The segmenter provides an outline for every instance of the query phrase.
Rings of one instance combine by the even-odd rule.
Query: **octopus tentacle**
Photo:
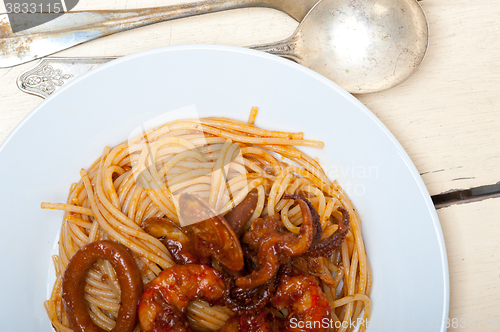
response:
[[[283,198],[288,199],[294,199],[298,201],[303,215],[303,221],[298,236],[294,236],[288,233],[283,232],[281,227],[271,225],[271,230],[266,231],[261,226],[262,222],[256,222],[255,233],[253,229],[245,235],[243,240],[247,242],[250,246],[256,248],[255,244],[258,238],[257,269],[247,276],[236,279],[236,286],[249,288],[259,286],[265,283],[273,277],[279,269],[280,263],[288,261],[291,257],[298,256],[306,252],[309,248],[314,238],[313,215],[312,211],[314,211],[311,204],[303,197],[296,195],[284,195]],[[272,217],[275,222],[278,217]]]
[[[301,208],[303,221],[298,236],[289,238],[289,239],[293,239],[282,244],[281,251],[291,256],[299,256],[308,250],[314,238],[318,233],[314,226],[314,212],[317,218],[316,218],[319,224],[319,217],[309,201],[302,196],[290,194],[286,194],[281,198],[286,199],[293,199],[298,201]],[[320,233],[319,237],[321,237]]]
[[[313,243],[307,252],[304,253],[305,256],[310,257],[318,257],[322,256],[326,257],[330,257],[335,249],[338,249],[342,244],[349,230],[350,220],[350,216],[347,210],[340,206],[337,210],[342,213],[342,222],[340,222],[338,228],[332,235],[325,239],[317,243]]]
[[[153,217],[145,220],[141,226],[147,233],[159,239],[163,243],[170,253],[175,263],[179,265],[192,264],[207,264],[211,261],[209,257],[203,257],[196,252],[193,242],[185,235],[185,231],[178,225],[166,218]]]
[[[183,228],[187,230],[188,237],[193,241],[196,251],[203,256],[212,256],[228,268],[235,271],[241,270],[244,266],[243,254],[238,237],[227,223],[223,216],[217,214],[203,201],[197,196],[187,193],[182,193],[179,198],[179,204],[180,216],[188,225]]]
[[[249,220],[252,216],[257,206],[258,200],[258,195],[252,192],[250,192],[245,198],[242,202],[237,205],[227,213],[224,217],[229,225],[232,229],[238,238],[241,236],[244,227]]]
[[[247,289],[249,288],[234,287],[234,280],[232,277],[226,281],[226,289],[224,295],[224,299],[225,305],[238,315],[255,313],[265,307],[275,292],[278,285],[278,274],[277,274],[264,284],[255,288]]]

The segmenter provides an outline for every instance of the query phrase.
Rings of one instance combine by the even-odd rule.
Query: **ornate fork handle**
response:
[[[113,57],[85,58],[66,58],[50,57],[41,59],[35,66],[22,73],[18,76],[17,83],[18,87],[24,92],[46,98],[69,81],[95,68],[117,58]]]

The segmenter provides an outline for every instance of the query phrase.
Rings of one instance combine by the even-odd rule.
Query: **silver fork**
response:
[[[208,0],[186,4],[142,9],[106,11],[91,11],[69,12],[53,20],[41,25],[12,34],[11,28],[7,14],[0,14],[0,68],[10,67],[52,54],[82,43],[119,32],[169,20],[233,9],[249,7],[267,7],[281,10],[300,22],[317,2],[319,0]]]

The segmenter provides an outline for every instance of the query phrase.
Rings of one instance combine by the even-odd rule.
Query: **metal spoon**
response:
[[[253,48],[291,59],[325,76],[351,93],[361,94],[386,90],[404,81],[416,71],[424,59],[428,45],[429,33],[426,17],[417,0],[322,0],[311,9],[293,35],[287,39],[277,43],[253,47]]]
[[[333,81],[351,93],[360,94],[386,90],[404,81],[417,70],[424,58],[427,50],[429,34],[427,21],[424,12],[416,0],[322,0],[311,9],[292,36],[278,43],[251,47],[288,58],[312,69]],[[38,84],[30,84],[34,75],[45,67],[50,71],[56,70],[49,63],[57,63],[63,66],[63,72],[69,79],[110,60],[109,58],[92,61],[85,59],[56,59],[46,58],[35,68],[22,73],[18,79],[18,85],[22,91],[46,97],[65,82],[61,80],[42,90]]]
[[[91,11],[69,12],[53,20],[38,26],[18,32],[13,34],[7,14],[0,14],[0,68],[10,67],[43,57],[85,42],[116,33],[160,22],[226,10],[249,7],[268,7],[281,10],[300,22],[318,0],[208,0],[186,4],[142,9],[109,11]],[[21,19],[30,20],[30,14],[10,14],[14,15],[24,15]],[[39,13],[38,15],[52,15]]]

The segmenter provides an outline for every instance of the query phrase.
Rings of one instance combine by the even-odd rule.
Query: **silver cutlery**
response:
[[[70,58],[48,57],[42,59],[33,67],[23,72],[17,77],[17,86],[24,92],[46,98],[69,81],[95,68],[112,60],[116,59],[116,57],[82,58]]]
[[[263,51],[291,59],[325,76],[349,92],[359,94],[378,92],[391,88],[407,79],[418,69],[425,57],[429,41],[429,31],[427,19],[419,3],[415,0],[321,0],[311,9],[292,36],[280,42],[251,48]]]
[[[377,92],[388,89],[404,81],[416,71],[424,59],[428,47],[429,31],[426,17],[417,0],[321,0],[309,12],[291,37],[276,43],[250,47],[290,59],[314,70],[338,84],[349,92],[357,94]],[[48,58],[38,63],[36,67],[25,72],[18,78],[18,85],[23,91],[45,97],[71,79],[101,64],[108,62],[111,58],[86,59]],[[57,70],[61,71],[51,77]]]
[[[209,0],[186,4],[142,9],[106,11],[82,11],[68,12],[61,16],[44,24],[12,34],[7,14],[0,14],[0,68],[10,67],[52,54],[79,44],[116,33],[160,22],[220,11],[249,7],[268,7],[281,10],[300,22],[318,0]]]

